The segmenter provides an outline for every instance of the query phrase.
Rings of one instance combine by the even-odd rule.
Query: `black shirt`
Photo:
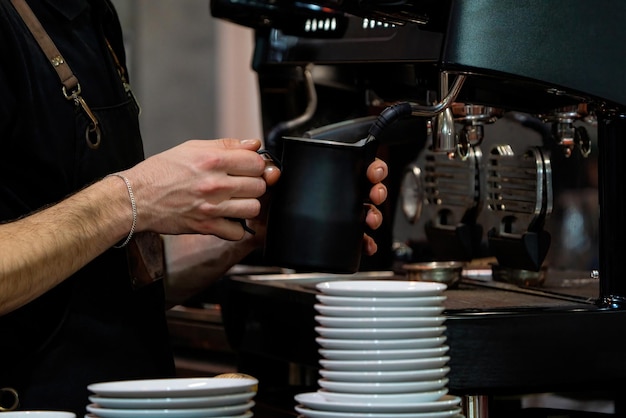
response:
[[[143,149],[139,133],[137,107],[125,90],[105,40],[110,42],[120,61],[124,64],[123,42],[117,15],[108,0],[28,0],[29,4],[79,80],[84,99],[97,116],[102,128],[102,141],[98,150],[88,147],[84,136],[89,122],[83,111],[63,96],[60,82],[53,68],[8,0],[0,1],[0,221],[12,220],[60,200],[106,174],[128,168],[143,159]],[[173,363],[168,344],[164,308],[163,288],[159,283],[134,292],[131,286],[125,250],[111,249],[51,291],[29,304],[0,318],[0,387],[15,387],[20,394],[21,409],[60,409],[73,411],[81,417],[88,402],[87,384],[103,381],[168,376],[173,375]]]

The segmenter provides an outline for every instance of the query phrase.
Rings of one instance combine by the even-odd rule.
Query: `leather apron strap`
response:
[[[62,90],[66,99],[74,101],[76,105],[81,107],[91,122],[85,133],[86,143],[90,148],[95,149],[99,147],[101,139],[101,129],[97,118],[82,97],[80,83],[68,64],[25,0],[11,0],[11,2],[55,70],[63,86]],[[133,287],[138,288],[163,278],[165,274],[165,268],[162,238],[158,234],[147,232],[137,234],[128,247],[129,264]],[[118,72],[127,93],[132,94],[126,78],[124,70],[107,39],[107,46],[115,62]]]
[[[32,10],[28,5],[25,0],[11,0],[13,5],[34,37],[37,42],[57,73],[61,82],[67,91],[74,91],[79,84],[78,80],[50,37],[44,29]]]
[[[81,87],[78,80],[58,49],[37,18],[30,7],[25,0],[11,0],[12,4],[22,19],[56,72],[62,84],[62,91],[66,100],[73,100],[76,106],[80,106],[85,113],[89,118],[91,122],[85,133],[85,138],[88,146],[93,149],[98,149],[101,139],[101,130],[97,119],[81,95]]]

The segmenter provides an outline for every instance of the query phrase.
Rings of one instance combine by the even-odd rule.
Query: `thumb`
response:
[[[254,151],[258,150],[261,146],[261,141],[258,139],[244,139],[224,138],[214,140],[216,145],[220,145],[224,148],[229,149],[246,149]]]

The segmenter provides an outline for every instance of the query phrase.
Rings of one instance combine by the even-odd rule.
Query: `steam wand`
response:
[[[280,134],[291,129],[301,126],[312,118],[317,108],[318,102],[317,94],[315,89],[315,85],[312,73],[312,64],[308,64],[303,70],[303,74],[305,81],[307,97],[307,104],[303,113],[293,119],[287,121],[283,121],[274,126],[266,136],[265,144],[266,148],[274,150],[277,145]]]
[[[439,102],[433,105],[429,106],[420,105],[416,103],[408,102],[403,102],[392,105],[386,108],[381,112],[376,121],[372,124],[365,142],[367,143],[375,140],[384,129],[401,117],[412,116],[419,116],[434,117],[449,108],[456,99],[467,76],[460,74],[455,79],[447,95]],[[448,76],[445,72],[443,76]]]

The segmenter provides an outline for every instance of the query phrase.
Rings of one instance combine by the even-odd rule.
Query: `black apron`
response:
[[[174,370],[167,334],[162,283],[158,282],[138,290],[132,289],[126,252],[122,249],[110,249],[67,280],[38,299],[11,313],[0,317],[0,388],[11,387],[19,393],[20,409],[56,409],[72,411],[82,417],[88,402],[87,384],[103,381],[173,376]],[[46,166],[51,168],[50,174],[56,181],[41,177],[39,183],[28,184],[35,190],[23,190],[25,185],[0,170],[0,217],[10,219],[38,208],[34,205],[53,202],[28,202],[30,195],[61,197],[113,172],[131,167],[144,158],[139,130],[137,105],[117,77],[113,59],[106,51],[104,36],[112,32],[103,17],[111,6],[103,1],[88,1],[71,0],[83,8],[75,21],[77,26],[85,22],[104,21],[96,30],[77,34],[82,39],[94,39],[98,45],[87,45],[86,56],[98,49],[110,75],[101,86],[90,82],[98,79],[80,66],[71,65],[80,82],[85,81],[91,96],[85,96],[100,125],[102,137],[97,150],[89,146],[84,135],[91,121],[80,108],[67,101],[54,98],[48,102],[49,92],[61,93],[57,83],[48,93],[45,83],[31,88],[34,99],[41,95],[41,109],[34,109],[32,115],[43,115],[38,124],[19,112],[16,123],[8,128],[0,122],[0,144],[4,150],[14,150],[20,165],[28,164],[35,176],[46,176]],[[72,141],[61,145],[50,144],[58,117],[46,117],[47,106],[55,107],[54,100],[63,105],[61,119],[73,120],[71,129],[66,124],[58,129]],[[54,0],[29,2],[45,28],[47,22],[55,18],[56,9],[50,6]],[[17,33],[24,30],[10,8],[0,0],[0,18],[6,17],[7,23]],[[28,60],[37,58],[41,50],[23,54],[24,67],[20,71],[29,71]],[[71,48],[61,40],[58,45],[64,55],[73,56]],[[46,78],[51,83],[56,82],[52,68],[45,68]],[[5,167],[15,162],[10,156],[0,156]],[[30,146],[37,150],[32,161],[25,154]],[[97,92],[110,96],[99,106]],[[5,74],[19,76],[19,71],[9,68]],[[112,33],[113,41],[122,39],[115,29]],[[47,151],[59,158],[46,160]],[[33,144],[21,144],[24,137]],[[80,57],[78,53],[73,61],[78,64]],[[112,101],[111,90],[118,97]],[[56,32],[62,34],[65,27]],[[17,108],[21,106],[17,96]]]

